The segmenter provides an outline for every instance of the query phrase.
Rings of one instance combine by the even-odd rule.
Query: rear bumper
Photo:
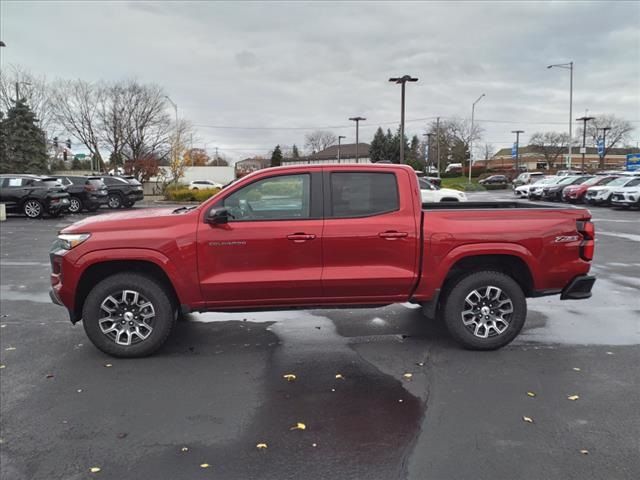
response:
[[[595,277],[587,275],[581,275],[574,278],[561,292],[561,300],[574,299],[572,300],[586,299],[591,297],[591,290],[596,279]]]
[[[141,191],[137,191],[127,194],[127,197],[128,201],[135,201],[133,202],[142,201],[144,198],[144,193]]]

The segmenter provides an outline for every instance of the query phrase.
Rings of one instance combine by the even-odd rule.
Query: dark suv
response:
[[[57,217],[69,207],[70,201],[66,189],[56,178],[36,175],[5,174],[0,176],[0,201],[6,205],[7,212],[23,213],[30,218],[37,218],[46,213],[53,217]]]
[[[131,207],[138,201],[143,200],[144,196],[142,184],[132,176],[106,176],[102,178],[108,189],[108,204],[109,208],[116,209],[123,207]]]
[[[107,203],[108,194],[106,186],[100,177],[96,176],[65,176],[58,177],[67,190],[70,195],[69,211],[72,213],[79,213],[84,209],[94,213],[100,206]]]

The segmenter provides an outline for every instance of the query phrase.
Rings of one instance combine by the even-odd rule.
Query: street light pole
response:
[[[474,120],[475,106],[482,98],[486,96],[483,92],[478,98],[472,105],[471,127],[469,145],[469,172],[468,183],[471,183],[472,170],[473,158],[473,148],[474,126]]]
[[[440,168],[441,167],[440,160],[440,126],[439,128],[440,122],[440,117],[437,117],[436,124],[436,132],[437,146],[436,150],[437,162],[437,171],[438,169],[437,175],[439,179],[441,177]]]
[[[603,128],[598,129],[603,131],[603,137],[602,141],[603,147],[603,152],[600,161],[600,169],[604,169],[605,167],[606,147],[606,132],[612,128],[613,127],[603,127]]]
[[[339,135],[338,138],[338,146],[337,159],[339,164],[341,159],[340,153],[341,145],[341,140],[347,137],[345,136]]]
[[[404,164],[404,134],[405,112],[405,86],[406,82],[417,82],[418,78],[411,77],[410,75],[405,75],[401,77],[393,77],[389,79],[389,81],[397,84],[401,84],[401,112],[400,135],[400,164]]]
[[[426,133],[422,135],[427,137],[427,141],[426,154],[427,160],[425,163],[429,169],[430,166],[432,166],[431,149],[432,139],[433,133]],[[432,173],[430,172],[425,172],[428,173]]]
[[[516,160],[515,164],[516,170],[516,175],[519,175],[520,171],[519,164],[519,135],[525,132],[522,130],[516,130],[511,132],[516,134]]]
[[[174,162],[177,163],[178,159],[178,151],[177,153],[178,145],[179,128],[178,121],[178,108],[176,103],[172,101],[169,96],[165,95],[164,98],[166,98],[174,108],[175,116],[175,127],[174,152]],[[177,184],[177,178],[176,181]]]
[[[359,140],[359,122],[362,121],[366,121],[366,118],[358,116],[357,117],[353,117],[349,118],[349,120],[354,121],[356,125],[356,159],[355,159],[357,164],[359,156],[358,154]]]
[[[570,89],[569,122],[569,130],[568,149],[567,166],[570,171],[572,163],[572,128],[573,118],[572,114],[573,96],[573,78],[574,62],[572,61],[567,63],[562,64],[558,64],[548,65],[546,69],[557,68],[562,68],[570,70]]]
[[[584,172],[585,166],[586,144],[586,126],[587,122],[594,119],[596,117],[589,117],[585,115],[585,116],[575,119],[578,121],[583,121],[583,140],[581,156],[582,157],[581,162],[581,170],[583,174]]]

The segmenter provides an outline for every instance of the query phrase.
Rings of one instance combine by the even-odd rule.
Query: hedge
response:
[[[192,201],[201,202],[218,193],[220,189],[191,190],[186,187],[168,187],[165,192],[165,199],[171,201]]]

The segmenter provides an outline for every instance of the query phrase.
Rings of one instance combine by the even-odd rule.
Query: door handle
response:
[[[379,233],[379,237],[389,240],[393,240],[406,237],[408,236],[408,232],[387,231]]]
[[[287,236],[288,239],[293,241],[296,243],[301,243],[306,241],[315,239],[316,235],[314,234],[297,233],[288,235]]]

